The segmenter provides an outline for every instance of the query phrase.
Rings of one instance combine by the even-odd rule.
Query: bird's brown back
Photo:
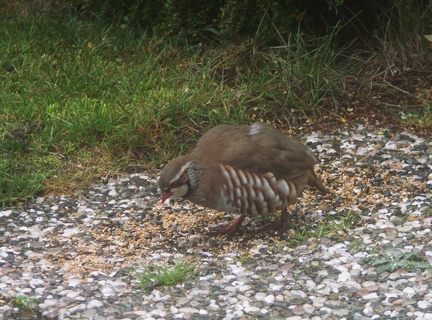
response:
[[[261,123],[250,126],[246,125],[233,126],[229,125],[221,125],[210,130],[200,138],[196,147],[189,156],[211,175],[211,179],[214,183],[208,186],[208,190],[201,190],[208,195],[215,193],[222,177],[218,167],[220,164],[229,165],[235,168],[254,173],[261,174],[272,172],[277,179],[285,179],[290,181],[296,186],[298,195],[302,193],[306,185],[311,185],[326,193],[326,189],[314,172],[314,166],[318,161],[314,154],[303,144],[294,138],[286,135],[269,124]]]

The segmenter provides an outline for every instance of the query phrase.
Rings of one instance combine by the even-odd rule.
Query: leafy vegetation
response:
[[[150,290],[156,287],[163,286],[172,286],[183,282],[192,277],[196,276],[197,272],[194,266],[189,263],[185,261],[183,261],[174,265],[167,265],[169,264],[160,265],[152,264],[148,266],[142,266],[141,270],[136,272],[138,282],[136,284],[141,287],[147,290]]]
[[[11,298],[11,299],[10,303],[15,307],[23,311],[33,311],[34,308],[36,303],[37,303],[37,299],[30,297],[22,295],[16,295]]]
[[[377,273],[379,274],[383,272],[393,272],[398,269],[403,269],[407,271],[432,270],[432,266],[428,262],[427,258],[419,253],[413,252],[405,252],[407,253],[402,253],[396,256],[391,256],[378,258],[371,260],[371,265],[377,268]]]
[[[340,239],[344,240],[346,236],[346,231],[361,223],[361,217],[350,212],[345,213],[340,213],[336,216],[331,216],[323,217],[323,219],[317,223],[310,224],[306,218],[302,217],[302,223],[294,223],[294,228],[290,232],[288,241],[290,245],[297,246],[302,243],[303,243],[309,239],[314,238],[318,239],[327,237]]]

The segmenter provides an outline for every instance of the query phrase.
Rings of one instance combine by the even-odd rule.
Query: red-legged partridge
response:
[[[256,216],[281,210],[281,220],[274,225],[280,233],[285,232],[288,224],[288,214],[287,205],[294,203],[297,197],[301,195],[306,185],[314,186],[322,192],[328,192],[314,172],[314,166],[318,161],[314,154],[303,144],[266,123],[256,123],[252,125],[220,125],[210,130],[200,138],[195,149],[191,153],[179,157],[168,163],[162,171],[160,176],[159,185],[163,194],[162,199],[163,203],[169,197],[186,199],[196,204],[221,211],[242,214],[235,222],[225,228],[219,229],[220,233],[232,234],[237,231],[246,216]]]

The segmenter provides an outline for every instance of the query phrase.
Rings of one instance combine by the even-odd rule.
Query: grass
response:
[[[298,227],[295,228],[290,236],[289,241],[291,245],[296,246],[306,241],[311,238],[315,238],[319,239],[327,236],[331,234],[334,230],[334,224],[330,224],[318,223],[317,225],[312,227],[308,226]]]
[[[376,32],[374,42],[366,40],[373,49],[377,43],[379,47],[377,60],[385,63],[384,74],[394,75],[404,70],[411,70],[425,67],[425,61],[421,58],[430,54],[425,49],[424,36],[428,34],[432,25],[430,17],[432,13],[432,7],[430,4],[423,8],[416,0],[411,1],[395,0],[393,6],[384,9],[383,14],[379,16],[380,20],[379,27]]]
[[[336,50],[333,45],[337,28],[327,36],[305,41],[299,31],[282,41],[281,47],[262,48],[252,39],[247,39],[238,44],[191,44],[187,46],[177,46],[168,38],[152,38],[146,33],[114,25],[108,27],[97,19],[84,19],[66,10],[53,15],[54,10],[31,16],[31,2],[25,2],[27,14],[3,15],[0,27],[0,165],[0,205],[5,206],[42,194],[72,192],[84,188],[97,179],[105,179],[120,172],[159,164],[187,150],[204,130],[221,123],[250,123],[257,120],[266,120],[285,127],[321,112],[324,104],[344,90],[343,83],[345,78],[357,74],[358,63],[344,56],[343,50]],[[429,112],[419,125],[429,126],[431,116]]]
[[[432,105],[427,104],[425,103],[422,107],[418,108],[414,108],[407,106],[402,106],[403,110],[397,116],[401,118],[401,121],[403,121],[411,127],[421,131],[426,131],[426,129],[432,127]]]
[[[326,237],[339,238],[344,237],[346,231],[352,228],[361,221],[361,217],[354,215],[351,211],[343,214],[341,213],[334,217],[332,216],[326,217],[321,221],[311,226],[303,222],[302,227],[297,227],[291,230],[292,233],[290,234],[289,241],[290,245],[297,246],[311,238],[315,238],[318,239]]]
[[[37,299],[21,295],[16,295],[11,297],[10,303],[15,307],[22,311],[33,311],[34,307],[34,306],[37,302]]]
[[[393,272],[399,269],[405,269],[403,270],[414,272],[427,270],[432,271],[432,267],[425,256],[419,253],[411,252],[405,252],[407,253],[402,253],[396,256],[377,257],[373,259],[370,257],[370,262],[372,266],[377,267],[377,273],[380,274],[384,272]]]
[[[148,266],[142,266],[141,270],[136,272],[137,281],[136,284],[142,288],[146,290],[151,290],[156,287],[165,286],[172,286],[184,282],[188,279],[193,277],[197,275],[197,271],[196,271],[194,266],[189,263],[185,261],[172,265],[165,264],[161,265],[152,264]]]
[[[333,43],[339,29],[337,25],[327,36],[310,40],[309,42],[305,41],[300,32],[290,37],[287,41],[281,40],[284,45],[273,49],[269,55],[270,60],[275,66],[275,74],[279,75],[274,79],[279,82],[280,89],[285,90],[286,106],[296,107],[304,111],[317,110],[325,97],[328,97],[330,93],[335,87],[348,74],[353,73],[358,66],[355,61],[346,62],[345,66],[350,65],[349,69],[345,69],[342,64],[336,63],[343,58],[344,49],[335,49]]]

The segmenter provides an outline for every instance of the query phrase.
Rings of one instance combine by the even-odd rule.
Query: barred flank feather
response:
[[[227,165],[220,165],[224,179],[224,183],[222,187],[222,195],[225,201],[227,207],[233,207],[235,212],[244,214],[250,216],[254,216],[277,211],[279,209],[294,201],[298,195],[294,184],[289,181],[283,179],[277,180],[275,176],[270,172],[263,175],[259,175],[255,173],[246,171]]]

